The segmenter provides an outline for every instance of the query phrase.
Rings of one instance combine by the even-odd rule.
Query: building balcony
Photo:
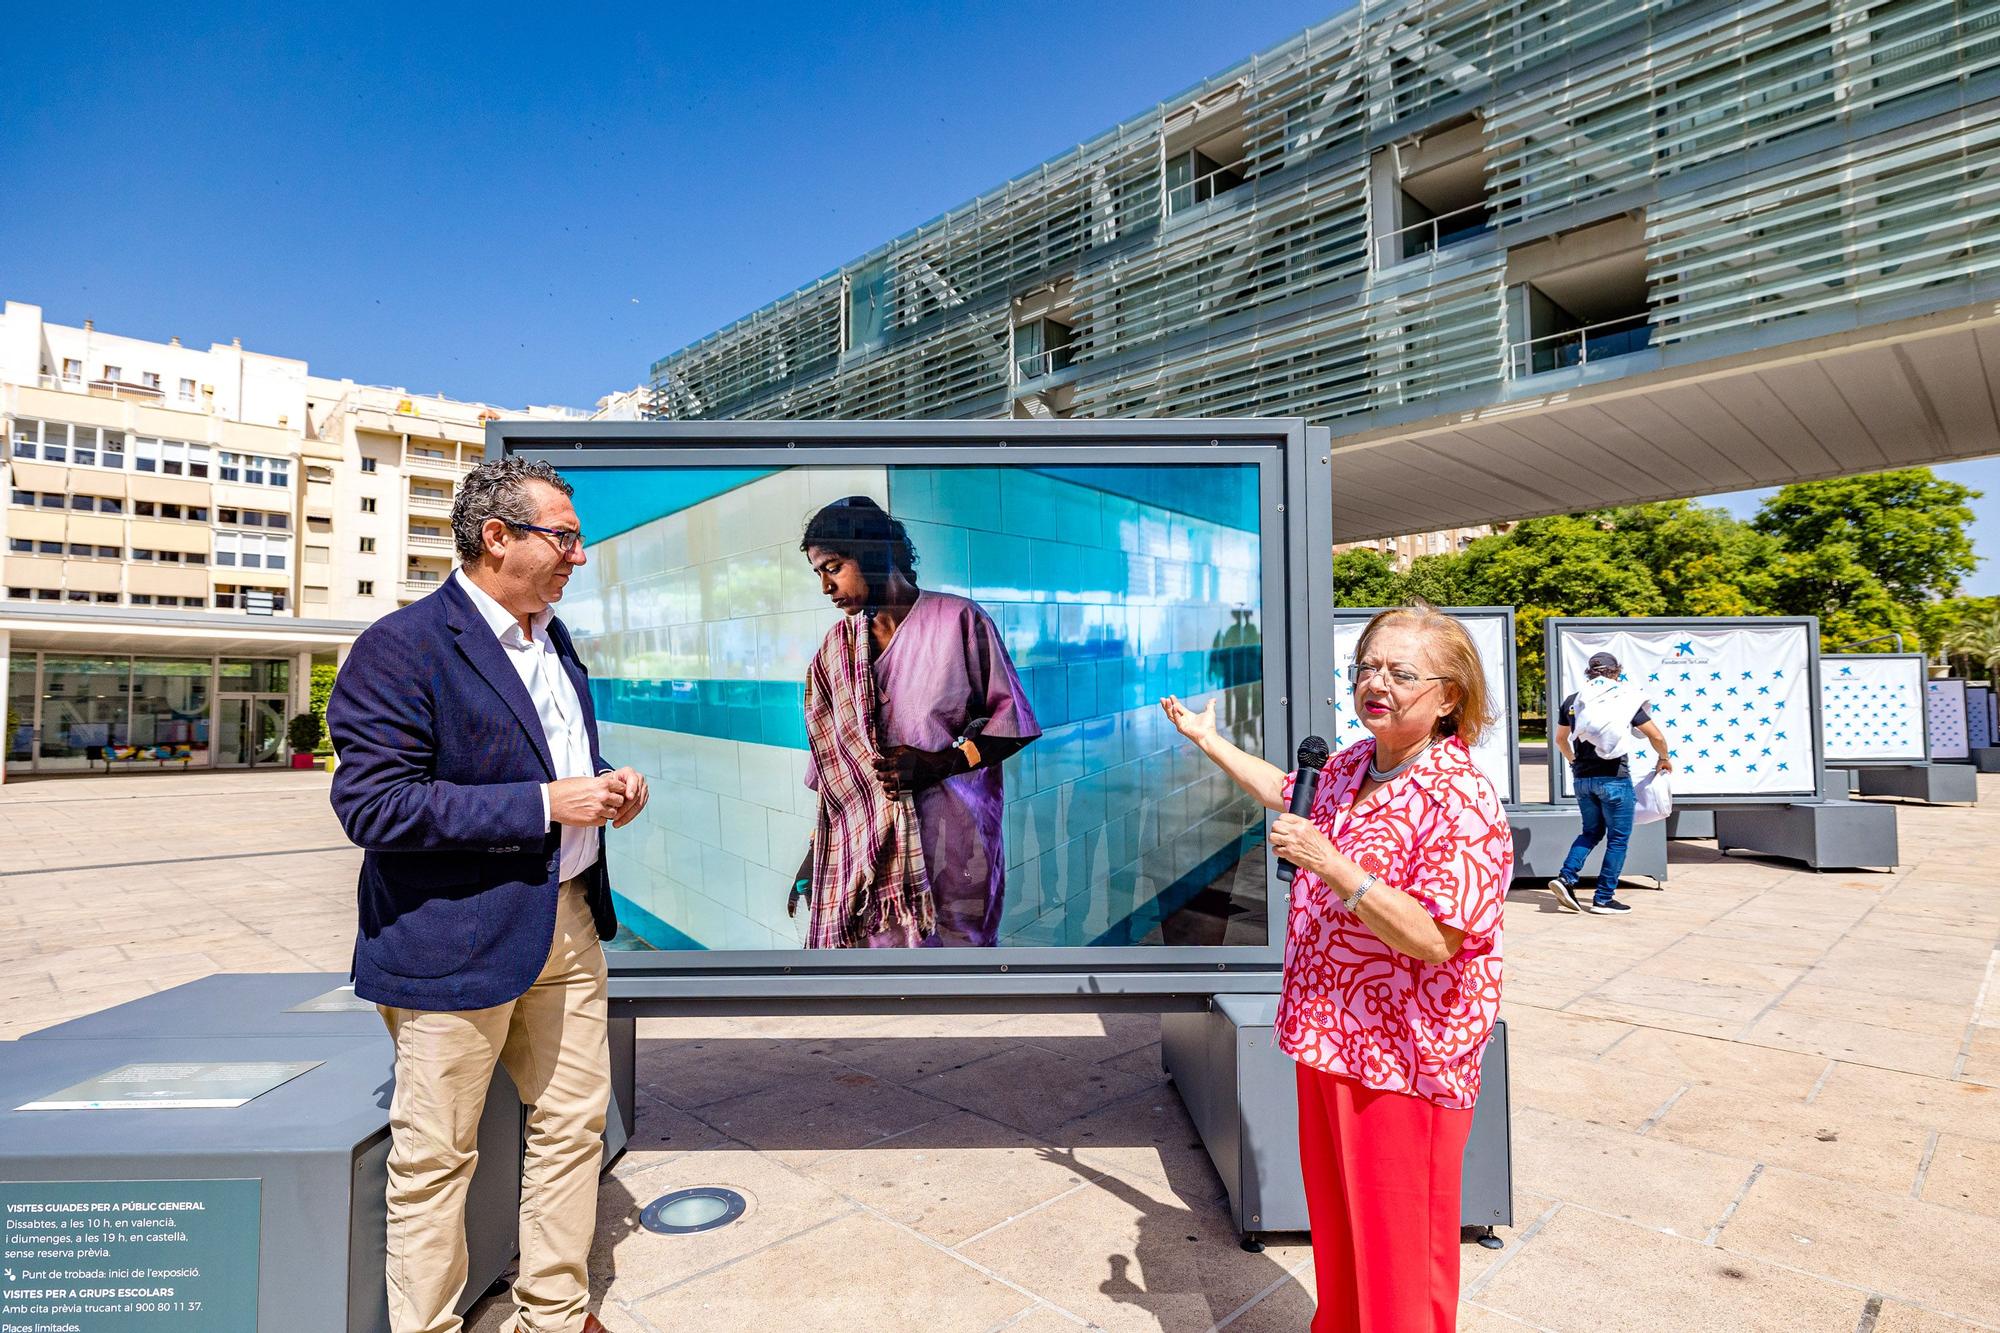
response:
[[[443,581],[442,576],[431,577],[407,577],[401,580],[401,595],[413,599],[429,595],[440,587]]]
[[[441,554],[449,553],[454,548],[454,539],[450,536],[407,533],[405,539],[405,543],[408,549],[414,552],[435,552]]]
[[[413,493],[408,496],[408,504],[411,512],[430,513],[449,516],[452,506],[451,499],[444,497],[436,497]]]
[[[1512,344],[1509,349],[1508,374],[1514,379],[1575,368],[1639,352],[1651,346],[1653,329],[1646,314],[1642,313]]]
[[[406,472],[412,475],[431,477],[446,480],[454,485],[472,468],[472,464],[459,462],[451,458],[441,458],[407,453],[401,463]]]

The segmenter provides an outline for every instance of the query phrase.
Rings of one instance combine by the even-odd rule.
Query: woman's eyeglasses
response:
[[[1353,662],[1342,668],[1342,674],[1355,685],[1361,684],[1379,673],[1386,673],[1389,681],[1396,689],[1408,689],[1424,681],[1441,681],[1449,678],[1441,676],[1422,676],[1413,669],[1403,666],[1390,666]]]
[[[513,528],[545,534],[553,537],[559,553],[567,555],[584,543],[584,537],[580,530],[550,528],[532,524],[516,522],[502,518],[502,522]]]

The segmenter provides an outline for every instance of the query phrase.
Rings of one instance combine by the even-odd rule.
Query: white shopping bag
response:
[[[1634,826],[1642,825],[1663,820],[1672,813],[1673,805],[1669,773],[1656,768],[1637,779],[1634,785],[1635,799]]]

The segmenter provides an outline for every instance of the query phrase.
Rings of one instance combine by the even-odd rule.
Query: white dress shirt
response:
[[[461,567],[453,576],[492,629],[535,705],[558,779],[593,776],[593,762],[580,700],[546,630],[554,611],[549,607],[532,617],[533,639],[523,633],[519,620],[470,579]],[[560,879],[567,881],[591,866],[599,856],[599,829],[565,825],[561,826]],[[552,817],[548,783],[541,788],[545,822]]]

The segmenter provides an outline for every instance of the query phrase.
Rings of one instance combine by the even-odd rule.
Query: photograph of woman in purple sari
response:
[[[853,496],[825,506],[808,522],[800,547],[841,619],[830,629],[808,670],[805,707],[810,757],[806,781],[819,795],[812,840],[787,907],[795,916],[800,897],[810,899],[806,947],[990,947],[997,943],[1005,890],[1002,762],[1041,734],[1016,670],[988,613],[966,598],[917,587],[915,551],[904,527],[867,496]]]

